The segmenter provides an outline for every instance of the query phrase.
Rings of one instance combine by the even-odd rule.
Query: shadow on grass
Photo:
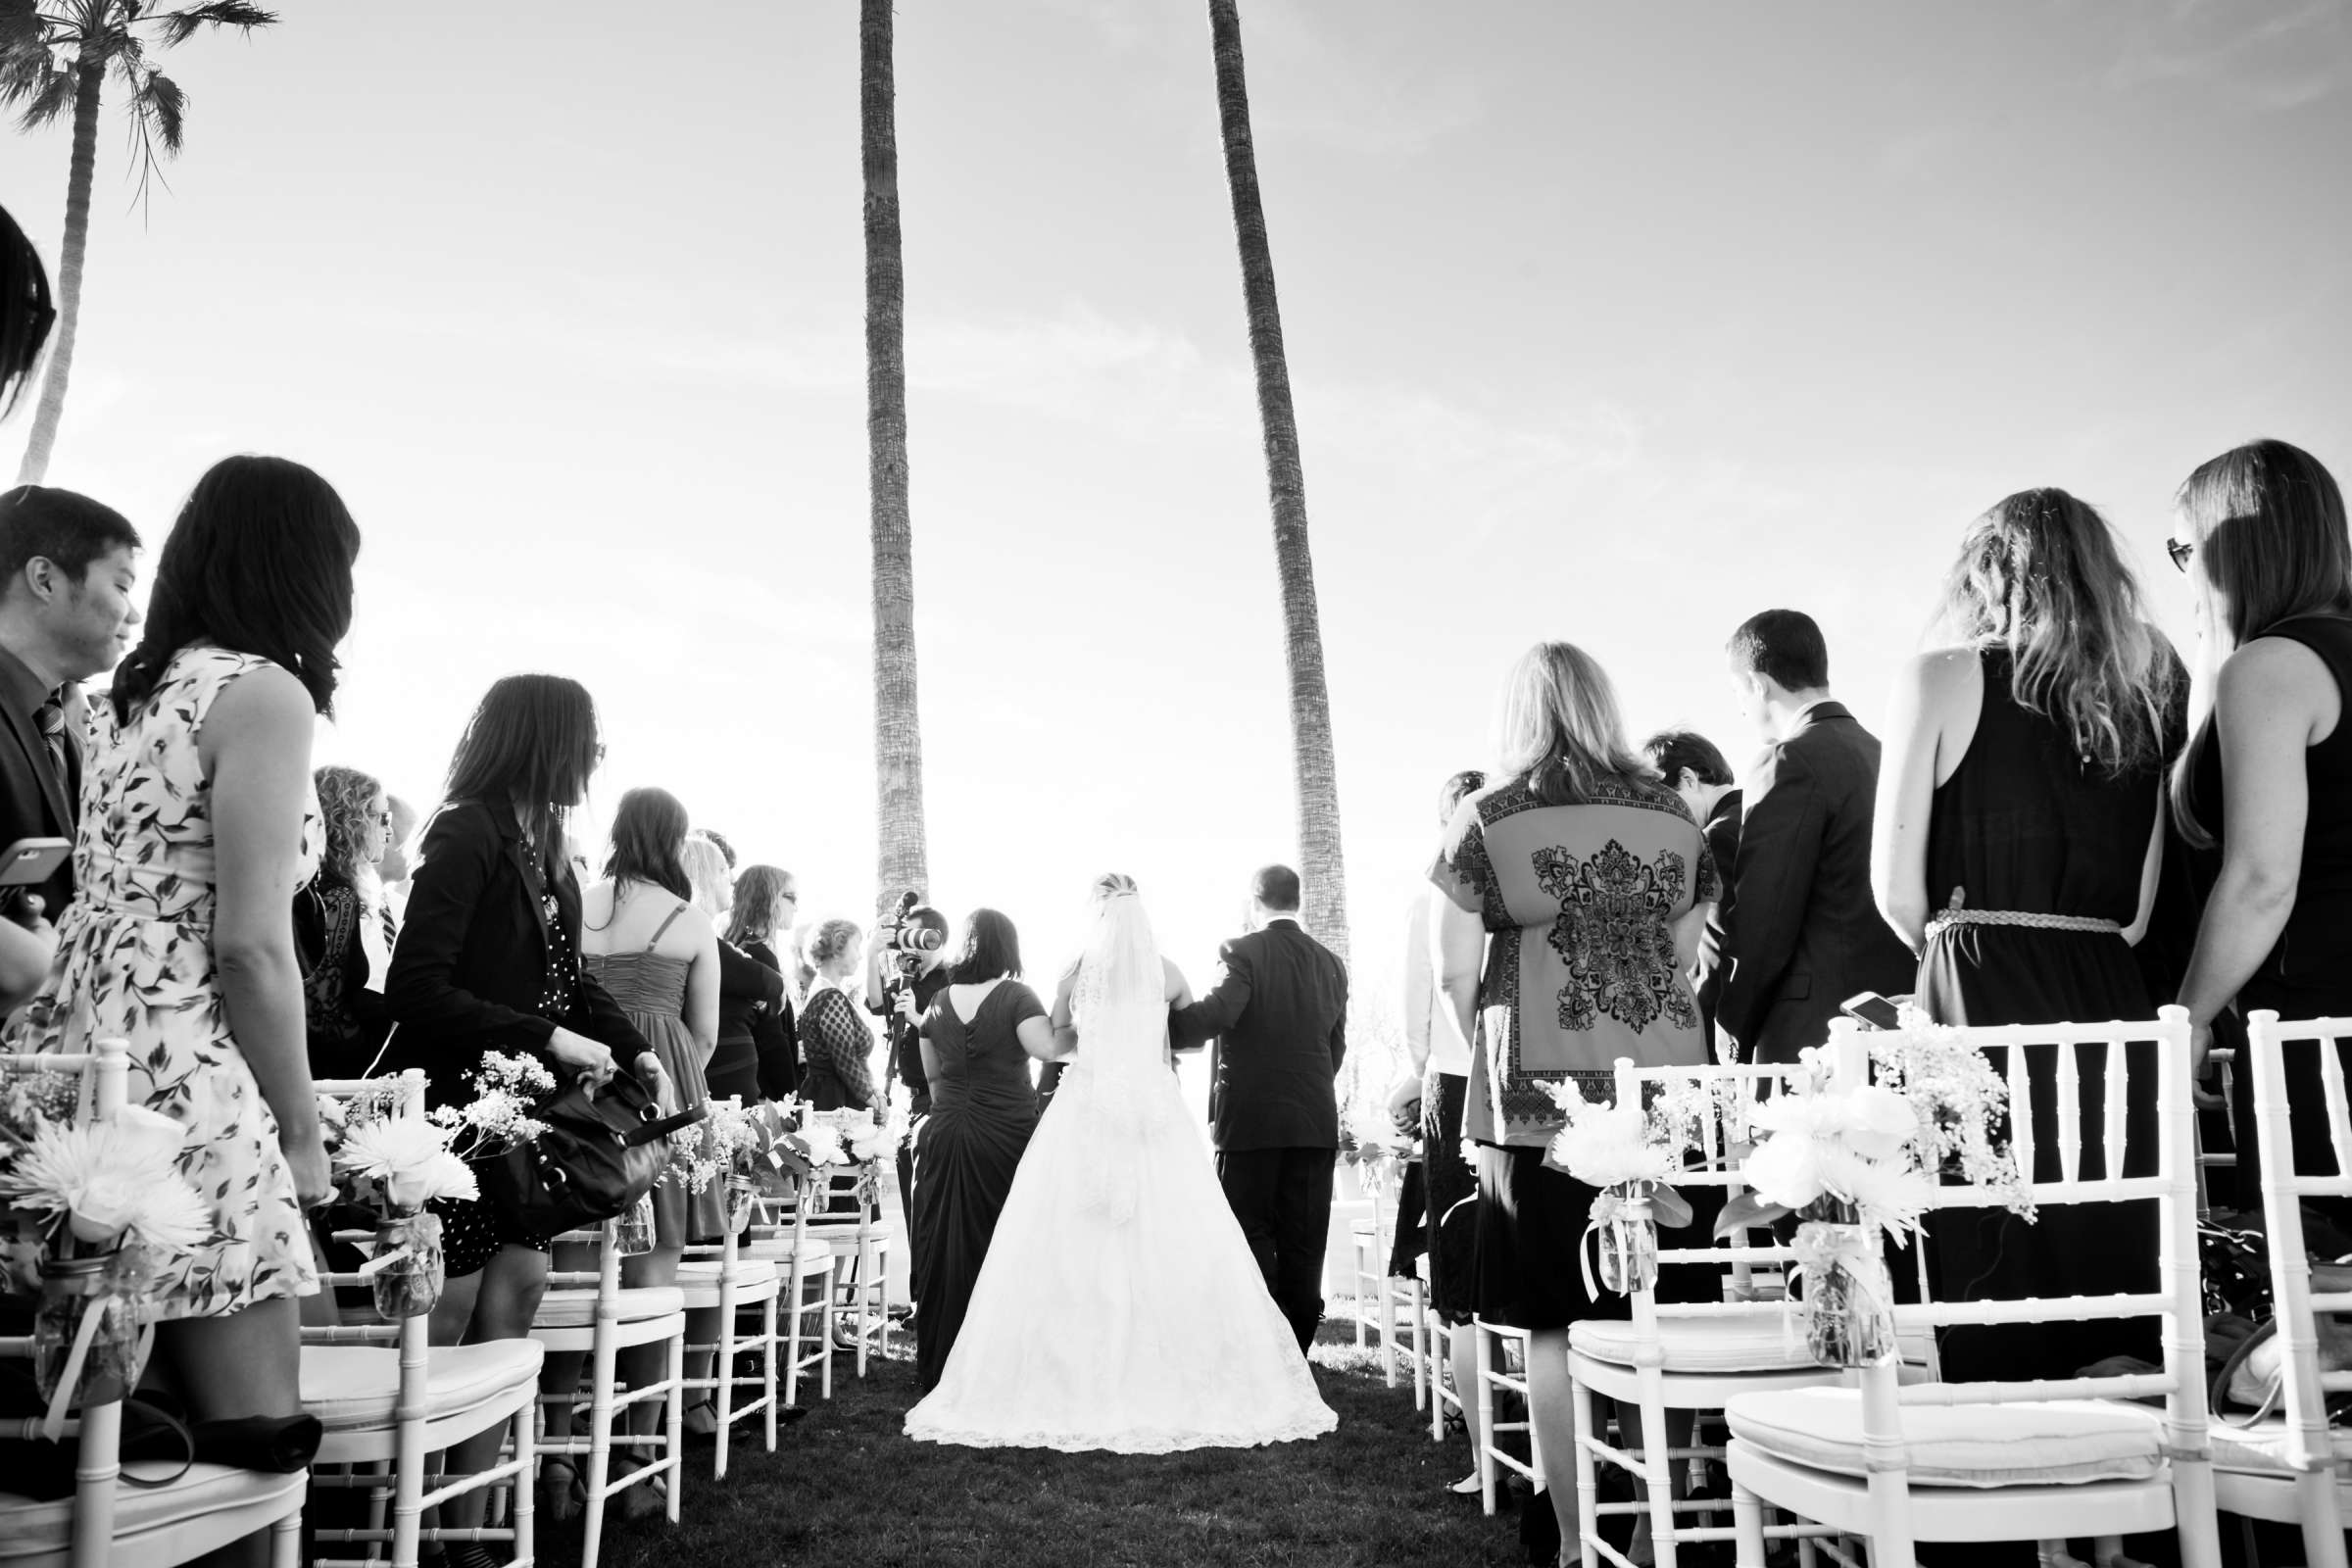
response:
[[[861,1384],[842,1359],[830,1403],[803,1386],[809,1416],[782,1432],[773,1455],[752,1441],[734,1446],[728,1479],[712,1481],[709,1446],[690,1446],[680,1526],[609,1524],[601,1560],[612,1568],[888,1568],[898,1565],[1001,1564],[1007,1568],[1185,1568],[1189,1565],[1282,1565],[1286,1568],[1482,1568],[1522,1563],[1513,1517],[1483,1518],[1476,1499],[1451,1496],[1445,1487],[1470,1469],[1467,1445],[1459,1436],[1433,1445],[1407,1386],[1385,1388],[1375,1360],[1328,1326],[1311,1357],[1323,1395],[1341,1418],[1338,1432],[1311,1443],[1151,1456],[970,1449],[912,1444],[901,1437],[901,1419],[914,1397],[911,1360],[875,1361]],[[563,1568],[579,1561],[577,1522],[540,1531],[542,1561]]]

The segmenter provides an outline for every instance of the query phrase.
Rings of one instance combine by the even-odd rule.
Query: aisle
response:
[[[1319,1385],[1342,1421],[1338,1432],[1314,1443],[1264,1449],[1135,1457],[939,1448],[903,1440],[899,1422],[913,1394],[911,1360],[875,1363],[861,1385],[842,1362],[830,1405],[804,1394],[811,1413],[781,1436],[775,1455],[738,1446],[728,1480],[711,1482],[708,1447],[692,1447],[681,1524],[609,1527],[603,1560],[613,1568],[871,1568],[986,1564],[996,1568],[1176,1568],[1229,1564],[1296,1568],[1490,1568],[1520,1563],[1515,1521],[1483,1519],[1476,1501],[1447,1495],[1444,1484],[1468,1471],[1468,1446],[1458,1438],[1434,1446],[1405,1387],[1391,1392],[1343,1329],[1327,1326],[1313,1355]],[[542,1538],[548,1564],[577,1563],[576,1525]]]

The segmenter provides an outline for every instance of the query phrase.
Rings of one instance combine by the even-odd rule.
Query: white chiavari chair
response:
[[[1354,1166],[1369,1213],[1349,1222],[1355,1346],[1359,1349],[1372,1348],[1379,1357],[1386,1387],[1396,1387],[1399,1357],[1404,1355],[1408,1369],[1418,1368],[1418,1353],[1408,1354],[1397,1339],[1400,1320],[1413,1332],[1412,1298],[1407,1282],[1392,1278],[1387,1271],[1397,1217],[1398,1182],[1384,1163],[1366,1160]],[[1422,1408],[1423,1393],[1417,1371],[1414,1378],[1416,1409]]]
[[[1870,1541],[1875,1563],[1910,1564],[1916,1542],[2056,1541],[2178,1530],[2183,1568],[2217,1568],[2220,1560],[2208,1429],[2195,1210],[2195,1135],[2186,1012],[2167,1006],[2160,1022],[1987,1027],[1964,1031],[1971,1044],[2007,1051],[2013,1150],[2023,1176],[2035,1170],[2031,1132],[2036,1091],[2025,1068],[2026,1047],[2057,1046],[2050,1086],[2060,1130],[2056,1178],[2026,1185],[2040,1211],[2080,1202],[2156,1201],[2159,1213],[2159,1289],[2112,1296],[1930,1302],[1893,1308],[1899,1328],[2161,1318],[2164,1369],[2155,1374],[1901,1386],[1893,1363],[1862,1369],[1858,1387],[1738,1396],[1726,1408],[1741,1568],[1763,1568],[1766,1505]],[[2123,1176],[2131,1078],[2156,1080],[2156,1175]],[[2082,1047],[2103,1045],[2102,1174],[2081,1176]],[[1952,1184],[1936,1189],[1933,1207],[1970,1210],[2002,1202],[1996,1192]],[[2129,1400],[2163,1397],[2162,1416]]]
[[[810,1208],[822,1210],[829,1185],[820,1178],[778,1173],[779,1196],[758,1200],[756,1224],[739,1244],[739,1256],[770,1262],[782,1278],[779,1295],[784,1348],[785,1405],[797,1405],[801,1376],[814,1370],[821,1398],[830,1399],[832,1393],[833,1349],[831,1330],[835,1266],[834,1247],[821,1235],[810,1235]]]
[[[1474,1382],[1471,1428],[1483,1511],[1490,1516],[1496,1512],[1498,1470],[1507,1470],[1541,1488],[1543,1476],[1540,1446],[1534,1420],[1527,1364],[1532,1339],[1526,1330],[1474,1316],[1464,1330],[1475,1335]],[[1522,1416],[1516,1421],[1499,1420],[1497,1395],[1513,1395],[1521,1403]],[[1524,1462],[1503,1446],[1501,1439],[1510,1434],[1524,1434],[1530,1453]],[[1510,1348],[1517,1350],[1518,1368],[1510,1367]]]
[[[8,1494],[6,1478],[0,1478],[0,1558],[12,1568],[172,1568],[269,1530],[272,1568],[297,1568],[308,1472],[278,1474],[195,1463],[165,1485],[123,1485],[126,1467],[120,1455],[122,1407],[120,1399],[86,1404],[62,1427],[76,1443],[75,1489],[72,1496],[46,1500]],[[84,1054],[0,1054],[0,1072],[79,1072],[82,1076],[78,1116],[103,1119],[125,1102],[127,1056],[124,1041],[109,1038]],[[32,1442],[44,1435],[41,1417],[8,1423],[5,1435]],[[126,1469],[133,1478],[160,1482],[174,1467],[132,1461]],[[31,1357],[32,1340],[0,1338],[0,1356]]]
[[[801,1235],[823,1242],[832,1251],[830,1332],[842,1337],[842,1348],[854,1350],[857,1376],[864,1378],[870,1353],[887,1353],[891,1327],[888,1292],[888,1255],[896,1231],[877,1211],[881,1204],[878,1182],[859,1166],[822,1166],[815,1180],[802,1190]],[[812,1113],[815,1119],[842,1127],[870,1118],[868,1112],[850,1110]],[[825,1396],[830,1396],[830,1364],[825,1377]]]
[[[717,1338],[710,1344],[689,1343],[683,1348],[689,1357],[706,1352],[714,1358],[710,1375],[685,1377],[684,1391],[709,1395],[715,1413],[713,1479],[723,1479],[727,1472],[733,1424],[754,1415],[762,1415],[765,1449],[775,1450],[778,1420],[778,1304],[784,1282],[776,1261],[743,1255],[732,1212],[727,1230],[718,1246],[689,1246],[677,1275],[688,1313],[714,1312]],[[734,1372],[739,1353],[758,1352],[761,1368],[760,1377],[745,1380]],[[742,1320],[746,1313],[756,1313],[758,1326],[746,1333]],[[759,1391],[739,1404],[737,1396],[746,1389]]]
[[[598,1269],[593,1273],[552,1272],[530,1334],[550,1354],[586,1353],[588,1433],[541,1437],[537,1446],[541,1458],[587,1459],[581,1483],[585,1494],[582,1568],[596,1568],[607,1501],[631,1486],[664,1486],[666,1518],[673,1525],[680,1519],[684,1448],[683,1410],[685,1298],[678,1286],[622,1288],[617,1220],[596,1230],[570,1233],[560,1242],[592,1241],[598,1245]],[[665,1375],[645,1387],[619,1389],[616,1358],[623,1348],[660,1342],[668,1346]],[[662,1431],[640,1435],[623,1426],[629,1410],[658,1401],[663,1418]],[[615,1446],[647,1451],[640,1464],[621,1476],[612,1476],[612,1453]],[[577,1408],[579,1390],[542,1396],[543,1403]]]
[[[1658,1304],[1653,1287],[1630,1294],[1630,1320],[1590,1319],[1571,1325],[1569,1343],[1577,1430],[1576,1473],[1584,1560],[1635,1568],[1627,1555],[1601,1538],[1602,1515],[1641,1515],[1648,1519],[1655,1568],[1675,1568],[1682,1544],[1731,1541],[1734,1529],[1685,1518],[1723,1510],[1721,1500],[1674,1500],[1671,1475],[1679,1463],[1696,1468],[1722,1461],[1723,1449],[1700,1442],[1696,1413],[1721,1410],[1737,1396],[1758,1392],[1836,1386],[1843,1374],[1813,1362],[1801,1339],[1789,1334],[1783,1303],[1757,1298],[1757,1265],[1785,1274],[1794,1255],[1779,1245],[1713,1245],[1704,1230],[1679,1232],[1689,1245],[1665,1245],[1678,1232],[1661,1231],[1660,1268],[1708,1269],[1721,1275],[1721,1301]],[[1727,1201],[1743,1191],[1733,1152],[1749,1141],[1747,1114],[1760,1093],[1784,1093],[1812,1068],[1801,1063],[1642,1068],[1623,1057],[1616,1064],[1616,1104],[1633,1105],[1681,1086],[1697,1085],[1706,1108],[1698,1129],[1701,1160],[1675,1183],[1679,1191],[1718,1191]],[[1608,1443],[1595,1396],[1641,1409],[1640,1452]],[[1598,1463],[1610,1464],[1642,1482],[1645,1500],[1601,1503],[1598,1492]],[[1669,1446],[1669,1413],[1693,1422],[1692,1438],[1682,1446]],[[1837,1064],[1831,1088],[1864,1069],[1849,1059]],[[1768,1536],[1803,1536],[1799,1529],[1774,1526]]]
[[[301,1383],[304,1405],[326,1429],[315,1464],[341,1467],[343,1473],[315,1475],[315,1488],[369,1492],[372,1505],[367,1527],[318,1530],[317,1543],[367,1544],[366,1561],[378,1561],[387,1544],[393,1568],[416,1568],[422,1543],[493,1542],[512,1544],[517,1568],[528,1568],[535,1551],[531,1484],[536,1462],[532,1443],[543,1348],[530,1339],[429,1348],[427,1315],[398,1321],[303,1329]],[[314,1086],[320,1096],[347,1101],[380,1098],[386,1114],[423,1119],[426,1085],[422,1071],[413,1070],[392,1079],[319,1081]],[[512,1493],[511,1524],[500,1528],[424,1530],[425,1513],[483,1487]],[[428,1493],[430,1456],[502,1423],[511,1427],[511,1446],[498,1464],[475,1475],[443,1475]],[[368,1286],[365,1273],[323,1275],[322,1291]],[[391,1527],[382,1522],[388,1481]],[[316,1556],[313,1563],[360,1560]]]
[[[2352,1038],[2352,1017],[2281,1022],[2274,1011],[2259,1010],[2248,1017],[2261,1185],[2277,1332],[2282,1409],[2249,1426],[2217,1416],[2213,1429],[2218,1506],[2241,1517],[2300,1525],[2309,1568],[2346,1568],[2345,1520],[2352,1517],[2352,1436],[2331,1426],[2327,1407],[2329,1396],[2352,1392],[2352,1371],[2323,1370],[2319,1353],[2322,1315],[2352,1314],[2352,1291],[2316,1289],[2300,1210],[2304,1198],[2352,1198],[2352,1113],[2338,1040]],[[2296,1173],[2291,1123],[2297,1116],[2325,1117],[2336,1171],[2325,1174]],[[2307,1052],[2316,1057],[2323,1091],[2318,1103],[2291,1104],[2285,1064],[2292,1054]]]

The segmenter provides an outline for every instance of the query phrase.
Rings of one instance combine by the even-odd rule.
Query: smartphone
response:
[[[71,856],[73,844],[65,838],[24,838],[17,841],[0,854],[0,887],[31,887],[46,883]]]
[[[1841,1003],[1840,1010],[1873,1029],[1894,1031],[1901,1027],[1900,1015],[1894,1004],[1877,992],[1863,992]]]

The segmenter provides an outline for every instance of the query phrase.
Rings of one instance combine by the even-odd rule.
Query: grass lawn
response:
[[[912,1444],[901,1437],[901,1418],[914,1397],[911,1359],[875,1361],[861,1384],[842,1357],[830,1403],[802,1387],[808,1417],[782,1431],[775,1454],[738,1444],[726,1482],[711,1481],[708,1446],[691,1447],[680,1524],[611,1525],[601,1557],[612,1568],[857,1568],[977,1563],[1043,1568],[1260,1564],[1304,1568],[1522,1564],[1513,1515],[1483,1518],[1476,1499],[1451,1496],[1444,1488],[1470,1468],[1466,1442],[1432,1443],[1407,1386],[1387,1390],[1371,1355],[1358,1352],[1345,1330],[1327,1326],[1312,1357],[1318,1383],[1340,1419],[1338,1432],[1312,1443],[1159,1456],[1070,1455],[1039,1450],[981,1450]],[[559,1565],[578,1562],[577,1523],[541,1531],[543,1561]]]

